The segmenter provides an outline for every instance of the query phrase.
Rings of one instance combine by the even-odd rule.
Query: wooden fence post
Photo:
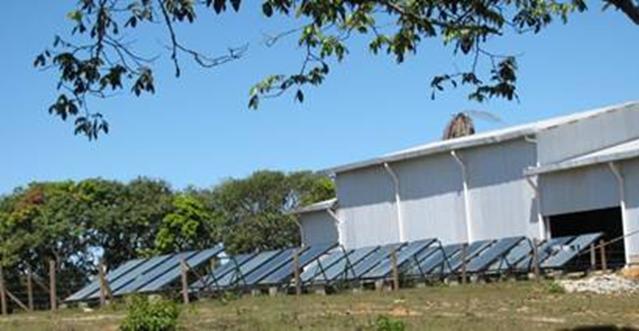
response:
[[[590,259],[591,271],[597,270],[596,269],[596,251],[594,243],[590,245]]]
[[[467,255],[468,243],[463,243],[462,245],[461,260],[462,261],[461,272],[462,284],[466,284],[467,280]]]
[[[56,264],[55,260],[51,259],[49,261],[49,273],[50,283],[49,287],[50,293],[50,307],[53,312],[57,309],[56,276]]]
[[[293,261],[295,289],[296,295],[301,295],[302,291],[300,275],[299,251],[300,250],[296,249],[295,248],[294,252]]]
[[[105,306],[106,304],[106,282],[104,272],[104,265],[101,259],[98,265],[99,297],[100,306]]]
[[[182,258],[181,263],[181,279],[182,289],[183,303],[185,304],[189,304],[188,282],[188,267],[186,262],[184,258]]]
[[[400,285],[399,282],[399,274],[397,256],[397,249],[393,249],[391,253],[392,272],[393,282],[393,288],[395,291],[399,290]]]
[[[539,241],[537,238],[533,238],[532,245],[532,249],[533,257],[532,255],[533,268],[534,276],[535,280],[540,280],[540,268],[539,253],[538,249]]]
[[[6,296],[6,289],[4,279],[3,267],[0,263],[0,301],[1,311],[2,315],[6,316],[8,313],[7,301]]]
[[[28,305],[29,311],[33,311],[34,309],[33,288],[33,279],[32,270],[30,266],[31,265],[27,265],[27,284],[26,282],[27,289]]]
[[[602,271],[606,272],[607,270],[607,259],[606,254],[605,241],[601,239],[600,244],[601,262]]]

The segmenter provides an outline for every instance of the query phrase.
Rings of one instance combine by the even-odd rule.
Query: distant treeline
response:
[[[140,177],[127,183],[96,178],[81,181],[39,182],[15,189],[13,193],[0,197],[0,261],[7,272],[28,267],[38,274],[45,275],[48,261],[53,258],[58,263],[59,277],[83,283],[89,274],[94,273],[98,259],[103,258],[106,265],[112,268],[127,260],[138,256],[209,247],[222,242],[227,252],[236,253],[276,248],[299,243],[299,233],[294,216],[288,213],[297,207],[326,199],[334,196],[333,182],[328,178],[311,172],[297,172],[259,171],[244,179],[228,179],[209,189],[190,188],[180,191],[173,190],[166,181]]]

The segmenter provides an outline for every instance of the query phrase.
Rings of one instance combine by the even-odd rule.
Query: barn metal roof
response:
[[[335,208],[337,204],[337,200],[338,199],[334,198],[331,199],[319,202],[304,207],[298,208],[293,212],[297,214],[302,213],[306,213],[318,211],[321,211]]]
[[[535,175],[566,170],[580,167],[629,159],[639,157],[639,139],[636,139],[625,142],[590,153],[568,159],[563,161],[526,169],[524,173],[527,175]]]
[[[454,150],[462,149],[484,145],[497,143],[535,134],[538,132],[558,126],[601,115],[606,113],[618,111],[639,105],[639,100],[610,106],[559,117],[552,118],[536,122],[476,134],[469,136],[447,140],[434,142],[417,146],[378,157],[334,167],[324,170],[325,173],[341,173],[358,169],[391,162],[395,162],[418,157]]]

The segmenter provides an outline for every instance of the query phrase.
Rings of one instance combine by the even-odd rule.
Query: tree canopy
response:
[[[368,38],[369,52],[389,54],[400,64],[409,55],[415,54],[423,41],[437,38],[455,53],[470,58],[468,67],[455,72],[446,72],[431,78],[432,96],[448,87],[469,86],[468,98],[480,102],[493,98],[517,99],[517,58],[513,54],[495,54],[485,45],[488,41],[508,34],[539,33],[556,19],[566,23],[572,13],[588,10],[586,0],[278,0],[261,0],[261,12],[268,18],[277,16],[293,18],[300,25],[289,31],[283,31],[266,42],[275,43],[282,38],[297,34],[298,45],[305,50],[303,65],[290,73],[270,75],[251,87],[248,107],[257,108],[262,98],[278,96],[291,91],[296,102],[304,102],[304,87],[320,85],[329,73],[330,65],[348,56],[350,41],[355,34]],[[110,130],[101,112],[87,108],[87,97],[104,98],[114,91],[128,89],[136,95],[155,92],[154,57],[144,57],[131,36],[144,32],[139,27],[157,23],[164,27],[167,47],[177,78],[181,75],[181,62],[185,56],[206,69],[242,58],[247,46],[229,48],[225,55],[209,56],[187,46],[188,37],[176,34],[176,25],[193,23],[207,16],[240,10],[245,1],[237,0],[80,0],[67,17],[72,22],[71,37],[55,36],[53,44],[35,57],[34,66],[57,69],[59,94],[48,111],[64,120],[72,117],[75,121],[75,133],[94,139]],[[601,0],[596,3],[606,9],[611,8],[621,11],[633,23],[639,25],[639,3],[635,0]],[[489,65],[479,65],[483,61]]]
[[[57,262],[60,278],[70,281],[69,287],[84,284],[88,275],[95,272],[98,260],[102,259],[107,266],[114,267],[134,257],[210,247],[217,244],[224,244],[226,253],[247,252],[295,245],[299,243],[299,232],[295,224],[295,217],[288,212],[299,206],[332,197],[334,193],[331,180],[315,173],[300,172],[259,171],[244,179],[229,179],[211,189],[190,189],[175,191],[164,181],[145,178],[139,178],[126,183],[101,179],[88,179],[77,182],[72,181],[33,183],[0,198],[0,263],[9,270],[26,270],[27,266],[37,274],[47,274],[48,260],[53,259]]]

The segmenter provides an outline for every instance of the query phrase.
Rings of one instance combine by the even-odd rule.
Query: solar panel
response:
[[[105,278],[107,282],[112,282],[116,280],[123,275],[132,270],[141,264],[146,260],[144,259],[133,259],[135,260],[130,260],[124,263],[114,270],[108,272]],[[96,279],[89,284],[75,293],[68,297],[65,301],[76,301],[85,299],[86,297],[99,291],[100,287],[99,283],[99,279]]]
[[[353,268],[362,260],[379,249],[379,246],[373,246],[369,247],[366,247],[353,250],[342,259],[325,270],[325,275],[319,275],[312,281],[317,283],[330,282],[337,280],[339,278],[345,278],[353,273]]]
[[[217,283],[219,287],[229,287],[239,283],[244,283],[246,276],[253,271],[268,262],[283,251],[277,250],[273,250],[260,253],[256,255],[249,260],[238,268],[236,268],[231,272],[219,279],[218,279]]]
[[[254,253],[247,254],[243,254],[230,257],[227,262],[210,271],[210,272],[189,286],[193,290],[201,289],[209,287],[215,288],[219,279],[221,279],[235,270],[252,258],[257,254]]]
[[[346,258],[347,255],[351,254],[353,250],[346,251],[339,249],[332,252],[327,255],[321,257],[312,264],[308,266],[300,276],[302,282],[308,282],[312,280],[319,275],[323,275],[322,273],[326,270],[330,268],[341,260]]]
[[[114,295],[123,295],[137,292],[141,288],[172,269],[180,269],[180,261],[183,259],[187,259],[197,252],[192,251],[169,255],[170,257],[161,263],[141,273],[130,282],[113,292]]]
[[[115,295],[116,291],[133,281],[142,274],[152,269],[158,265],[169,259],[172,255],[162,255],[160,256],[152,257],[145,261],[133,270],[125,274],[114,281],[109,283],[109,286],[113,294]],[[89,299],[95,299],[99,297],[99,293],[94,294],[87,298]]]
[[[281,250],[281,253],[279,254],[268,263],[263,265],[246,275],[245,280],[245,285],[251,286],[257,284],[261,280],[266,277],[273,272],[284,265],[289,261],[293,259],[293,255],[295,248],[290,248]]]
[[[348,273],[346,279],[353,280],[361,278],[365,273],[369,271],[376,266],[382,261],[388,257],[393,251],[398,249],[405,245],[404,243],[395,243],[381,246],[378,250],[364,258],[363,260],[356,264],[353,268],[353,273]]]
[[[567,245],[561,247],[557,253],[548,257],[540,266],[542,268],[561,268],[581,252],[586,249],[597,240],[603,236],[602,232],[589,234],[579,235]]]
[[[427,239],[418,241],[410,242],[400,250],[397,253],[397,265],[399,269],[417,254],[421,252],[437,241],[434,239]],[[364,274],[361,278],[372,279],[378,279],[386,277],[391,274],[393,266],[391,257],[387,257],[376,266]]]
[[[574,236],[566,236],[562,237],[552,238],[542,243],[538,247],[538,257],[540,264],[549,256],[552,252],[553,247],[562,246],[566,244],[574,238]],[[530,270],[532,266],[533,260],[532,256],[528,256],[528,257],[522,260],[517,264],[516,268],[520,270]]]
[[[442,249],[440,245],[432,245],[424,250],[413,256],[413,258],[409,259],[406,266],[402,267],[404,275],[410,277],[417,277],[422,275],[422,270],[420,270],[420,264],[428,258],[434,255],[438,251]]]
[[[508,238],[504,238],[499,240],[480,254],[480,255],[470,260],[467,266],[467,271],[471,273],[475,273],[480,272],[488,268],[490,264],[503,257],[514,247],[525,238],[523,237],[512,237]]]
[[[483,240],[471,243],[467,248],[465,260],[467,264],[472,259],[479,254],[494,242],[494,240]],[[446,269],[444,273],[455,272],[461,269],[464,262],[463,252],[461,250],[458,254],[454,255],[449,261],[450,265],[450,270]]]
[[[177,265],[174,265],[161,275],[137,290],[139,292],[154,292],[159,290],[178,279],[181,275],[182,271],[181,266],[181,257]],[[223,251],[222,247],[218,247],[202,250],[193,255],[190,255],[185,262],[189,268],[198,268],[201,264],[206,262]],[[159,270],[160,268],[155,269]]]
[[[294,276],[294,261],[290,261],[279,268],[265,278],[258,282],[261,284],[277,284],[282,283]],[[302,268],[313,261],[317,259],[324,254],[334,246],[334,244],[326,244],[324,245],[316,245],[308,247],[308,249],[302,252],[299,256],[299,267]]]
[[[510,250],[503,260],[496,261],[487,269],[491,272],[496,272],[506,270],[504,269],[516,270],[517,264],[526,258],[531,254],[532,250],[532,246],[530,240],[526,239]]]
[[[442,273],[446,270],[449,270],[448,261],[453,257],[460,252],[462,245],[460,244],[450,244],[452,245],[447,245],[437,250],[422,261],[419,265],[413,272],[417,272],[419,276],[423,276],[429,274],[438,273]]]

